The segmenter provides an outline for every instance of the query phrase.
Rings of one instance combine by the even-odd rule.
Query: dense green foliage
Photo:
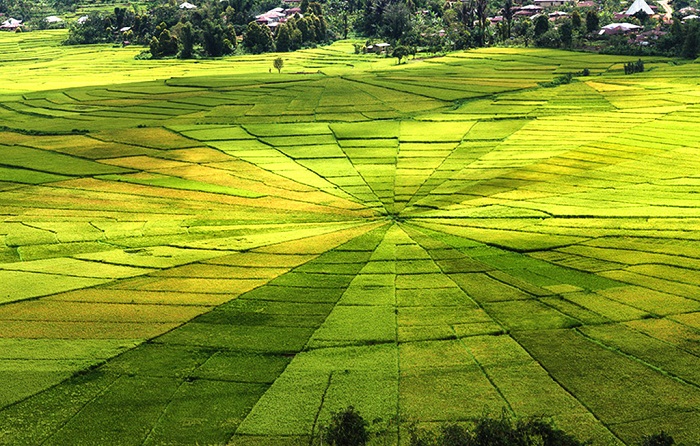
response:
[[[150,54],[153,58],[169,57],[177,55],[181,58],[188,59],[196,56],[217,57],[232,53],[237,44],[236,29],[242,30],[247,22],[241,23],[251,18],[252,10],[236,12],[228,1],[221,2],[210,0],[202,4],[195,10],[181,9],[174,4],[157,6],[144,13],[136,13],[134,10],[116,7],[112,14],[92,13],[84,23],[72,22],[66,44],[76,44],[110,42],[123,42],[149,44]]]
[[[322,440],[333,446],[364,446],[368,442],[370,435],[368,429],[368,422],[351,406],[343,410],[332,413],[329,423],[325,430],[325,434]]]
[[[631,74],[644,72],[644,62],[640,59],[639,59],[635,62],[629,62],[624,65],[624,68],[625,74]]]
[[[274,43],[272,35],[268,27],[254,22],[250,22],[245,32],[245,37],[242,44],[249,51],[254,54],[257,54],[274,50]]]
[[[282,58],[280,57],[276,58],[275,58],[273,62],[273,67],[279,72],[277,73],[281,73],[281,71],[284,66],[284,62]]]
[[[427,431],[415,430],[411,433],[410,446],[582,446],[587,445],[561,430],[554,427],[551,422],[538,418],[533,418],[514,421],[511,417],[504,413],[500,418],[482,417],[471,427],[454,424],[443,425],[438,433]]]
[[[671,446],[675,444],[674,438],[663,431],[654,435],[646,436],[642,439],[641,446]]]
[[[150,43],[150,50],[152,57],[157,58],[177,55],[178,51],[178,39],[174,36],[172,36],[164,23],[163,23],[156,28]]]

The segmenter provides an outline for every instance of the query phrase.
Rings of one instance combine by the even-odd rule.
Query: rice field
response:
[[[407,445],[410,424],[431,428],[446,422],[467,422],[484,414],[545,415],[561,428],[596,445],[636,444],[642,436],[664,430],[686,445],[700,444],[700,119],[699,64],[649,58],[646,73],[624,76],[625,57],[535,49],[481,49],[395,65],[395,60],[353,53],[352,41],[286,55],[283,73],[269,73],[275,54],[206,61],[134,61],[139,48],[59,47],[63,31],[1,34],[0,115],[0,445],[309,445],[335,411],[353,405],[372,424],[373,444]],[[586,67],[592,74],[554,88],[539,85]]]

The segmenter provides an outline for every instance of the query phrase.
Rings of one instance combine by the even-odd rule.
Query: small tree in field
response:
[[[280,57],[276,57],[278,58],[274,59],[273,64],[274,68],[278,70],[278,73],[281,73],[281,69],[283,68],[284,64],[284,62],[282,58]]]
[[[401,45],[397,45],[393,51],[392,55],[398,59],[398,64],[401,64],[402,60],[407,57],[410,53],[409,48],[406,48],[408,47]]]
[[[365,446],[369,440],[368,423],[354,408],[352,405],[345,409],[333,413],[329,424],[325,430],[325,440],[332,446]]]
[[[646,436],[642,439],[641,446],[671,446],[675,444],[675,441],[672,436],[668,435],[663,430],[661,433],[654,435]]]

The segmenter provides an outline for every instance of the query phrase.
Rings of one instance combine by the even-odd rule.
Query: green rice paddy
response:
[[[641,436],[664,430],[686,445],[700,444],[700,93],[698,64],[647,59],[645,73],[624,76],[625,57],[533,49],[482,49],[396,65],[394,60],[354,54],[351,41],[285,55],[283,74],[269,73],[275,54],[206,61],[137,61],[138,48],[59,47],[63,31],[0,35],[2,61],[0,111],[0,444],[15,445],[286,445],[309,444],[334,411],[352,405],[373,424],[374,444],[406,444],[409,424],[433,427],[445,422],[467,422],[484,414],[545,415],[570,433],[601,445],[635,444]],[[593,75],[553,88],[538,85],[586,67]]]

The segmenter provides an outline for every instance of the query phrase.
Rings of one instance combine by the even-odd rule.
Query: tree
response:
[[[409,54],[409,50],[410,49],[405,46],[401,45],[397,45],[394,49],[392,53],[392,56],[397,58],[398,60],[397,64],[401,64],[402,59],[407,58]]]
[[[202,43],[205,53],[210,57],[220,57],[225,54],[228,54],[232,52],[232,40],[228,33],[219,22],[215,22],[209,19],[205,19],[202,23]],[[235,34],[232,39],[235,43]]]
[[[532,40],[534,36],[534,29],[532,23],[529,19],[526,18],[516,21],[513,31],[517,37],[521,37],[526,48]]]
[[[254,0],[228,0],[229,6],[233,9],[234,13],[233,17],[228,17],[228,21],[233,23],[234,25],[243,26],[247,23],[253,18],[251,11],[255,3]]]
[[[175,56],[178,52],[178,41],[176,37],[172,36],[165,23],[162,23],[157,26],[154,35],[149,44],[151,55],[154,58],[159,58],[171,56]]]
[[[478,22],[479,28],[479,33],[477,37],[479,46],[484,46],[486,43],[485,35],[486,29],[486,24],[488,16],[488,0],[476,0],[476,5],[475,10]]]
[[[301,41],[301,32],[296,27],[293,21],[287,21],[278,27],[276,39],[276,49],[280,52],[286,52],[293,51],[298,48],[296,40]],[[295,39],[295,31],[297,37]]]
[[[505,0],[505,2],[502,11],[502,15],[504,19],[506,24],[505,35],[506,39],[510,39],[511,35],[512,22],[514,13],[513,10],[513,0]]]
[[[571,17],[572,27],[576,30],[580,29],[582,25],[582,20],[581,16],[578,11],[579,10],[574,10]]]
[[[87,21],[81,24],[73,21],[69,26],[69,35],[65,43],[69,45],[84,44],[91,44],[107,42],[113,38],[107,21],[105,16],[98,14],[94,14],[89,17]]]
[[[191,59],[193,56],[193,52],[195,40],[194,32],[191,24],[188,20],[181,29],[180,36],[180,51],[178,55],[179,59]]]
[[[695,21],[690,21],[690,23],[686,25],[685,34],[685,38],[681,52],[681,57],[688,59],[694,59],[698,57],[698,53],[700,49],[700,33],[698,29],[698,26]]]
[[[280,57],[278,57],[274,59],[273,63],[273,67],[278,70],[278,74],[281,74],[281,69],[283,68],[284,64],[284,62],[282,58]]]
[[[555,28],[551,28],[546,32],[535,39],[536,46],[542,47],[553,48],[557,48],[561,46],[562,42],[561,36],[559,30]]]
[[[246,29],[243,40],[243,45],[252,53],[257,54],[265,52],[269,52],[274,50],[274,43],[271,32],[267,26],[259,24],[255,22],[250,22]]]
[[[410,11],[404,2],[394,2],[388,6],[382,15],[382,24],[380,30],[381,35],[395,41],[399,40],[404,34],[408,34],[410,31]]]
[[[443,446],[486,446],[507,445],[530,446],[584,446],[589,443],[580,442],[574,437],[555,427],[549,422],[541,418],[532,418],[515,421],[504,413],[500,418],[483,417],[478,420],[472,429],[456,424],[443,425],[437,433],[420,429],[413,426],[409,429],[409,445],[416,446],[438,445]]]
[[[673,437],[669,435],[662,431],[661,433],[654,435],[646,436],[642,439],[641,446],[671,446],[675,444],[675,441]]]
[[[328,27],[324,16],[319,14],[313,13],[312,16],[314,23],[316,31],[316,42],[320,43],[326,41],[327,37],[327,29]],[[318,3],[312,3],[312,5],[318,5]]]
[[[366,0],[363,7],[360,15],[355,22],[355,27],[358,32],[370,37],[379,35],[379,30],[382,24],[382,17],[385,10],[391,2],[391,0]]]
[[[315,24],[311,16],[307,14],[307,16],[295,19],[296,28],[297,27],[301,34],[301,38],[302,42],[306,43],[310,43],[315,42],[316,38],[316,33]]]
[[[599,27],[599,18],[596,12],[592,10],[591,10],[587,12],[586,17],[586,29],[588,33],[591,33],[597,31]]]
[[[573,25],[571,20],[566,20],[559,26],[559,30],[561,41],[565,48],[569,48],[572,46],[573,38]]]
[[[317,17],[319,17],[323,16],[323,13],[321,4],[317,2],[310,2],[308,6],[308,12],[309,12],[313,14]]]
[[[547,15],[539,15],[534,22],[534,34],[535,40],[541,36],[549,30],[549,21]]]
[[[347,39],[349,28],[348,18],[350,10],[349,0],[330,0],[325,3],[328,11],[329,22],[327,25],[336,35],[341,35],[343,39]]]
[[[642,26],[646,25],[650,18],[650,17],[645,11],[641,10],[639,11],[632,16],[636,18],[637,18]]]
[[[368,424],[359,413],[355,410],[353,406],[349,406],[344,410],[338,411],[332,413],[330,423],[325,430],[325,438],[331,446],[364,446],[369,440]]]

